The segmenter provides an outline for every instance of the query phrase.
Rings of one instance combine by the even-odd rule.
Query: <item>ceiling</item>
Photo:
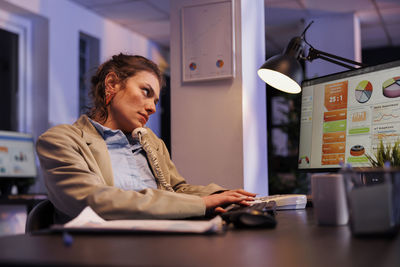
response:
[[[337,14],[353,12],[359,17],[361,28],[362,48],[370,48],[390,46],[400,46],[400,0],[265,0],[266,34],[266,45],[268,53],[272,55],[281,52],[286,46],[291,37],[301,34],[305,26],[303,22],[309,18],[315,18]],[[102,16],[110,19],[150,39],[168,49],[170,28],[169,18],[170,0],[70,0]]]

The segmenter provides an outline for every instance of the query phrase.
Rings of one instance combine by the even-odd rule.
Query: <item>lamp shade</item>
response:
[[[271,57],[260,67],[257,73],[260,78],[265,82],[271,86],[279,90],[289,93],[298,93],[302,90],[300,85],[303,78],[303,71],[301,66],[298,60],[292,55],[286,53]]]

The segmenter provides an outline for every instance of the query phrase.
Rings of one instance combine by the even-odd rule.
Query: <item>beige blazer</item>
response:
[[[50,201],[54,204],[58,212],[70,218],[76,217],[84,207],[89,206],[104,219],[167,218],[183,218],[195,216],[203,216],[205,212],[205,205],[200,196],[208,195],[225,189],[215,184],[210,184],[206,186],[196,186],[187,184],[185,180],[177,171],[162,140],[157,137],[148,127],[149,137],[149,143],[156,155],[166,181],[171,185],[175,192],[169,192],[163,189],[158,184],[158,189],[146,189],[139,192],[130,190],[123,190],[115,187],[112,168],[106,143],[90,122],[87,116],[83,115],[72,125],[59,125],[52,128],[39,137],[36,146]]]

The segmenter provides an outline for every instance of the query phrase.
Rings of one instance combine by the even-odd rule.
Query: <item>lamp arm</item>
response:
[[[315,59],[319,58],[330,62],[335,64],[340,65],[349,69],[356,69],[356,68],[350,65],[343,63],[344,62],[364,67],[368,66],[362,63],[331,54],[316,49],[310,46],[309,51],[309,52],[306,58],[310,62]]]
[[[325,60],[338,65],[342,66],[351,70],[356,69],[356,68],[352,66],[336,60],[330,58],[325,56],[319,55],[318,58]]]

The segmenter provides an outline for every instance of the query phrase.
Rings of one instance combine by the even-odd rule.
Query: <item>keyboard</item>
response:
[[[248,202],[252,205],[254,205],[260,203],[272,201],[275,201],[276,205],[276,210],[282,210],[299,209],[303,209],[305,208],[307,203],[307,199],[306,195],[298,194],[283,194],[281,195],[273,195],[260,197],[256,197],[254,201],[250,202]]]

